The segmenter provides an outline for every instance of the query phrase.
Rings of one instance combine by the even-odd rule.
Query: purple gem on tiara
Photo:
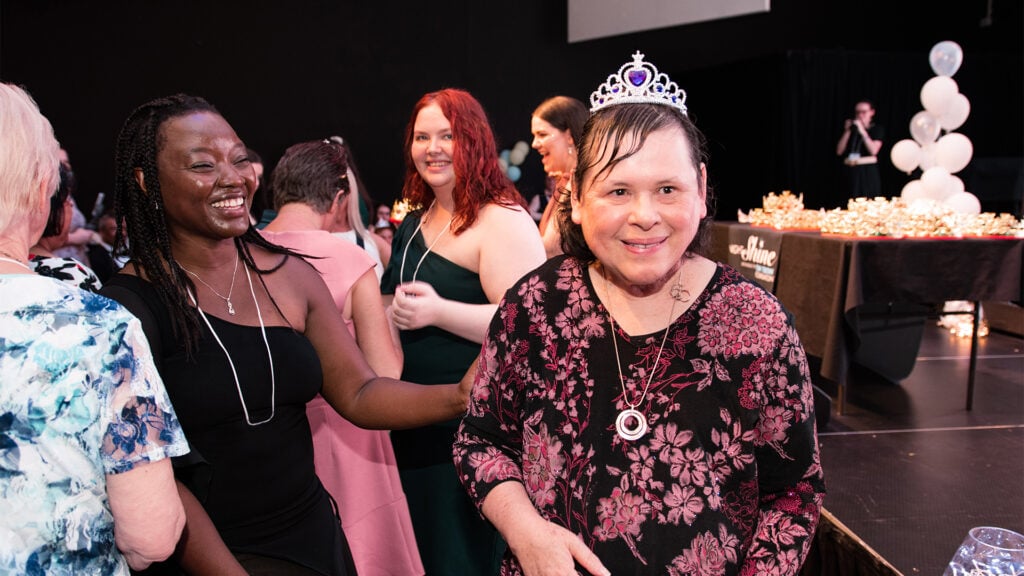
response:
[[[609,75],[606,81],[597,88],[590,96],[591,112],[596,112],[606,107],[618,104],[639,103],[666,104],[676,108],[685,115],[688,111],[685,104],[686,93],[664,73],[659,73],[655,66],[644,61],[644,55],[638,51],[633,54],[632,61],[621,66],[616,74]]]

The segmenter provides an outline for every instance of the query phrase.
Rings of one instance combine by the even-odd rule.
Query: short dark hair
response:
[[[255,149],[248,147],[247,146],[246,151],[247,155],[251,163],[263,164],[262,158]]]
[[[56,191],[50,199],[50,210],[46,226],[41,237],[46,238],[58,236],[62,233],[69,222],[64,222],[64,205],[67,200],[74,192],[76,185],[76,181],[72,170],[66,165],[61,163],[59,167],[59,183]]]
[[[320,214],[326,213],[334,201],[339,190],[344,190],[346,194],[350,191],[347,174],[348,164],[344,148],[330,139],[304,142],[289,147],[274,168],[271,179],[275,209],[280,210],[282,206],[291,203],[299,203],[307,205]]]

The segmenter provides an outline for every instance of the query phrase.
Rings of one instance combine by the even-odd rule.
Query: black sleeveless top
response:
[[[238,377],[238,387],[226,355],[205,325],[194,358],[186,359],[184,342],[174,337],[169,316],[152,284],[135,276],[117,274],[104,286],[103,294],[118,301],[141,320],[159,371],[193,452],[174,461],[176,478],[186,484],[203,504],[226,544],[235,553],[248,553],[285,559],[331,575],[344,575],[351,559],[331,502],[314,471],[312,438],[306,415],[306,403],[320,391],[323,376],[317,353],[305,336],[287,327],[266,327],[266,334],[274,364],[273,418],[263,425],[251,426],[247,422],[239,396],[239,386],[252,423],[268,419],[272,407],[270,365],[260,328],[233,324],[207,314],[208,319],[229,353]]]

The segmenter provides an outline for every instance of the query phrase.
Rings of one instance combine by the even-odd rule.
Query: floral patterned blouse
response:
[[[106,493],[105,475],[127,472],[139,464],[184,454],[189,450],[165,390],[155,368],[139,321],[112,300],[33,274],[0,274],[0,513],[0,574],[128,574],[128,566],[114,543],[113,522]]]
[[[459,477],[479,507],[497,483],[520,481],[543,517],[578,534],[615,575],[796,574],[810,546],[825,491],[816,438],[812,391],[805,354],[789,317],[774,297],[723,264],[689,309],[672,324],[647,395],[641,396],[665,333],[631,336],[616,330],[628,397],[647,418],[651,429],[636,441],[626,441],[615,432],[615,417],[625,408],[607,311],[597,298],[585,267],[576,259],[562,256],[549,260],[508,292],[489,328],[468,413],[460,428],[453,451]],[[504,576],[523,573],[509,552],[501,566]]]

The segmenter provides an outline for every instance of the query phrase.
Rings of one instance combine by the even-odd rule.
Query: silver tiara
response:
[[[590,95],[591,113],[609,106],[628,103],[649,103],[669,105],[687,115],[686,92],[682,89],[664,73],[660,73],[653,64],[643,61],[644,55],[638,51],[633,56],[633,61],[623,65],[616,74],[610,75],[605,83]]]

